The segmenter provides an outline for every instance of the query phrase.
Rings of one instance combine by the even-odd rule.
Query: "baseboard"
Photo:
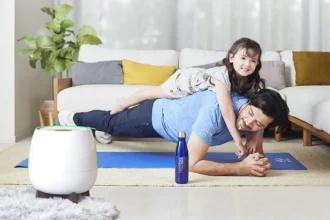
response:
[[[15,142],[15,136],[11,137],[13,138],[6,139],[8,138],[4,139],[0,139],[0,144],[14,144]]]
[[[16,138],[15,142],[18,142],[28,137],[32,136],[35,129],[29,129],[31,130],[27,130],[22,132],[16,133]]]

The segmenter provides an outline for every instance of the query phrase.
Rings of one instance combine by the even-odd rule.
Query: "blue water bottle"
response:
[[[188,150],[187,145],[185,140],[186,136],[185,132],[179,132],[178,139],[175,156],[175,182],[179,184],[184,184],[188,182],[188,176],[189,172],[188,167]]]

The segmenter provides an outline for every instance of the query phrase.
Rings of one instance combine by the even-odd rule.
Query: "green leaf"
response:
[[[77,31],[77,36],[76,36],[78,40],[83,36],[86,35],[90,35],[97,36],[96,30],[93,28],[89,26],[86,25],[79,29],[78,33]]]
[[[23,55],[30,52],[34,51],[36,49],[22,49],[21,51],[20,49],[20,54]]]
[[[61,31],[63,31],[67,29],[68,28],[70,28],[74,26],[76,24],[74,22],[68,19],[66,19],[62,21],[61,24]]]
[[[51,40],[56,43],[61,43],[65,42],[64,38],[64,34],[58,34],[53,36],[52,35]]]
[[[66,69],[70,69],[72,65],[72,61],[70,60],[65,60],[65,65]]]
[[[72,9],[73,7],[69,5],[65,4],[64,4],[60,5],[60,6],[56,8],[55,13],[55,17],[59,19],[59,21],[63,21]]]
[[[30,59],[29,63],[31,67],[35,69],[36,68],[36,64],[38,60],[32,60]]]
[[[76,48],[70,48],[70,52],[66,54],[65,58],[70,60],[73,61],[77,61],[78,59],[79,50]]]
[[[80,46],[84,44],[88,44],[95,45],[102,44],[102,42],[98,37],[91,35],[84,35],[86,36],[82,36],[78,42],[79,47]]]
[[[65,41],[62,41],[64,42],[57,45],[57,49],[60,49],[64,47],[65,45]]]
[[[75,62],[78,61],[79,51],[77,50],[73,52],[73,59],[71,59]]]
[[[36,48],[36,43],[34,38],[28,36],[24,36],[26,37],[23,37],[17,40],[19,41],[23,40],[25,43],[26,44],[32,48]]]
[[[41,51],[35,50],[37,51],[35,51],[29,55],[31,61],[32,60],[37,60],[41,58]]]
[[[55,59],[60,55],[61,51],[61,49],[54,51],[52,51],[50,56],[53,61],[51,62],[54,62],[54,58]]]
[[[69,48],[63,48],[62,50],[61,48],[60,56],[64,58],[64,56],[65,58],[67,54],[71,52],[70,51],[73,49]]]
[[[49,37],[43,36],[39,36],[38,38],[37,36],[36,43],[37,48],[42,48],[48,46],[49,41]]]
[[[52,17],[53,20],[55,17],[55,10],[51,8],[44,7],[40,9],[42,10],[40,11],[42,11],[46,13]]]
[[[58,58],[54,60],[54,64],[53,67],[56,72],[63,72],[66,68],[66,64],[65,60],[66,61],[65,59]]]
[[[71,41],[67,42],[68,45],[73,48],[77,48],[78,50],[78,45],[74,42]]]
[[[66,31],[72,33],[75,37],[75,32],[72,30],[66,30]]]
[[[44,71],[50,75],[53,75],[55,71],[53,67],[53,64],[49,61],[47,61],[45,66]]]
[[[73,60],[73,52],[71,51],[69,51],[65,56],[66,59]]]
[[[52,51],[57,49],[57,43],[56,43],[52,41],[50,43],[50,47]]]
[[[52,51],[47,50],[49,51],[46,51],[44,50],[41,55],[41,61],[40,59],[42,69],[45,69],[46,63],[50,56],[51,52]]]
[[[75,59],[74,54],[79,50],[75,48],[69,48],[69,50],[67,54],[66,53],[65,58],[71,60],[69,61],[73,61]]]
[[[57,19],[56,18],[50,22],[48,22],[45,24],[45,28],[47,28],[49,30],[55,32],[53,33],[58,33],[60,32],[61,22]]]

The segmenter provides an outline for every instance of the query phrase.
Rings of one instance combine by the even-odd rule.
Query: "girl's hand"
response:
[[[248,151],[242,143],[241,141],[240,143],[236,144],[237,148],[237,150],[236,155],[239,157],[237,158],[242,158],[243,156],[248,154]]]

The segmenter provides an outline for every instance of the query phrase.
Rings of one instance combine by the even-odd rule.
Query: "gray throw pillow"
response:
[[[122,84],[123,80],[122,61],[120,60],[116,60],[112,61],[104,61],[91,63],[79,62],[74,62],[71,68],[72,80],[72,85],[75,86],[93,84]]]
[[[262,67],[260,71],[259,70],[260,77],[266,80],[266,86],[274,88],[278,90],[280,90],[286,87],[285,78],[285,63],[282,61],[262,61]]]

